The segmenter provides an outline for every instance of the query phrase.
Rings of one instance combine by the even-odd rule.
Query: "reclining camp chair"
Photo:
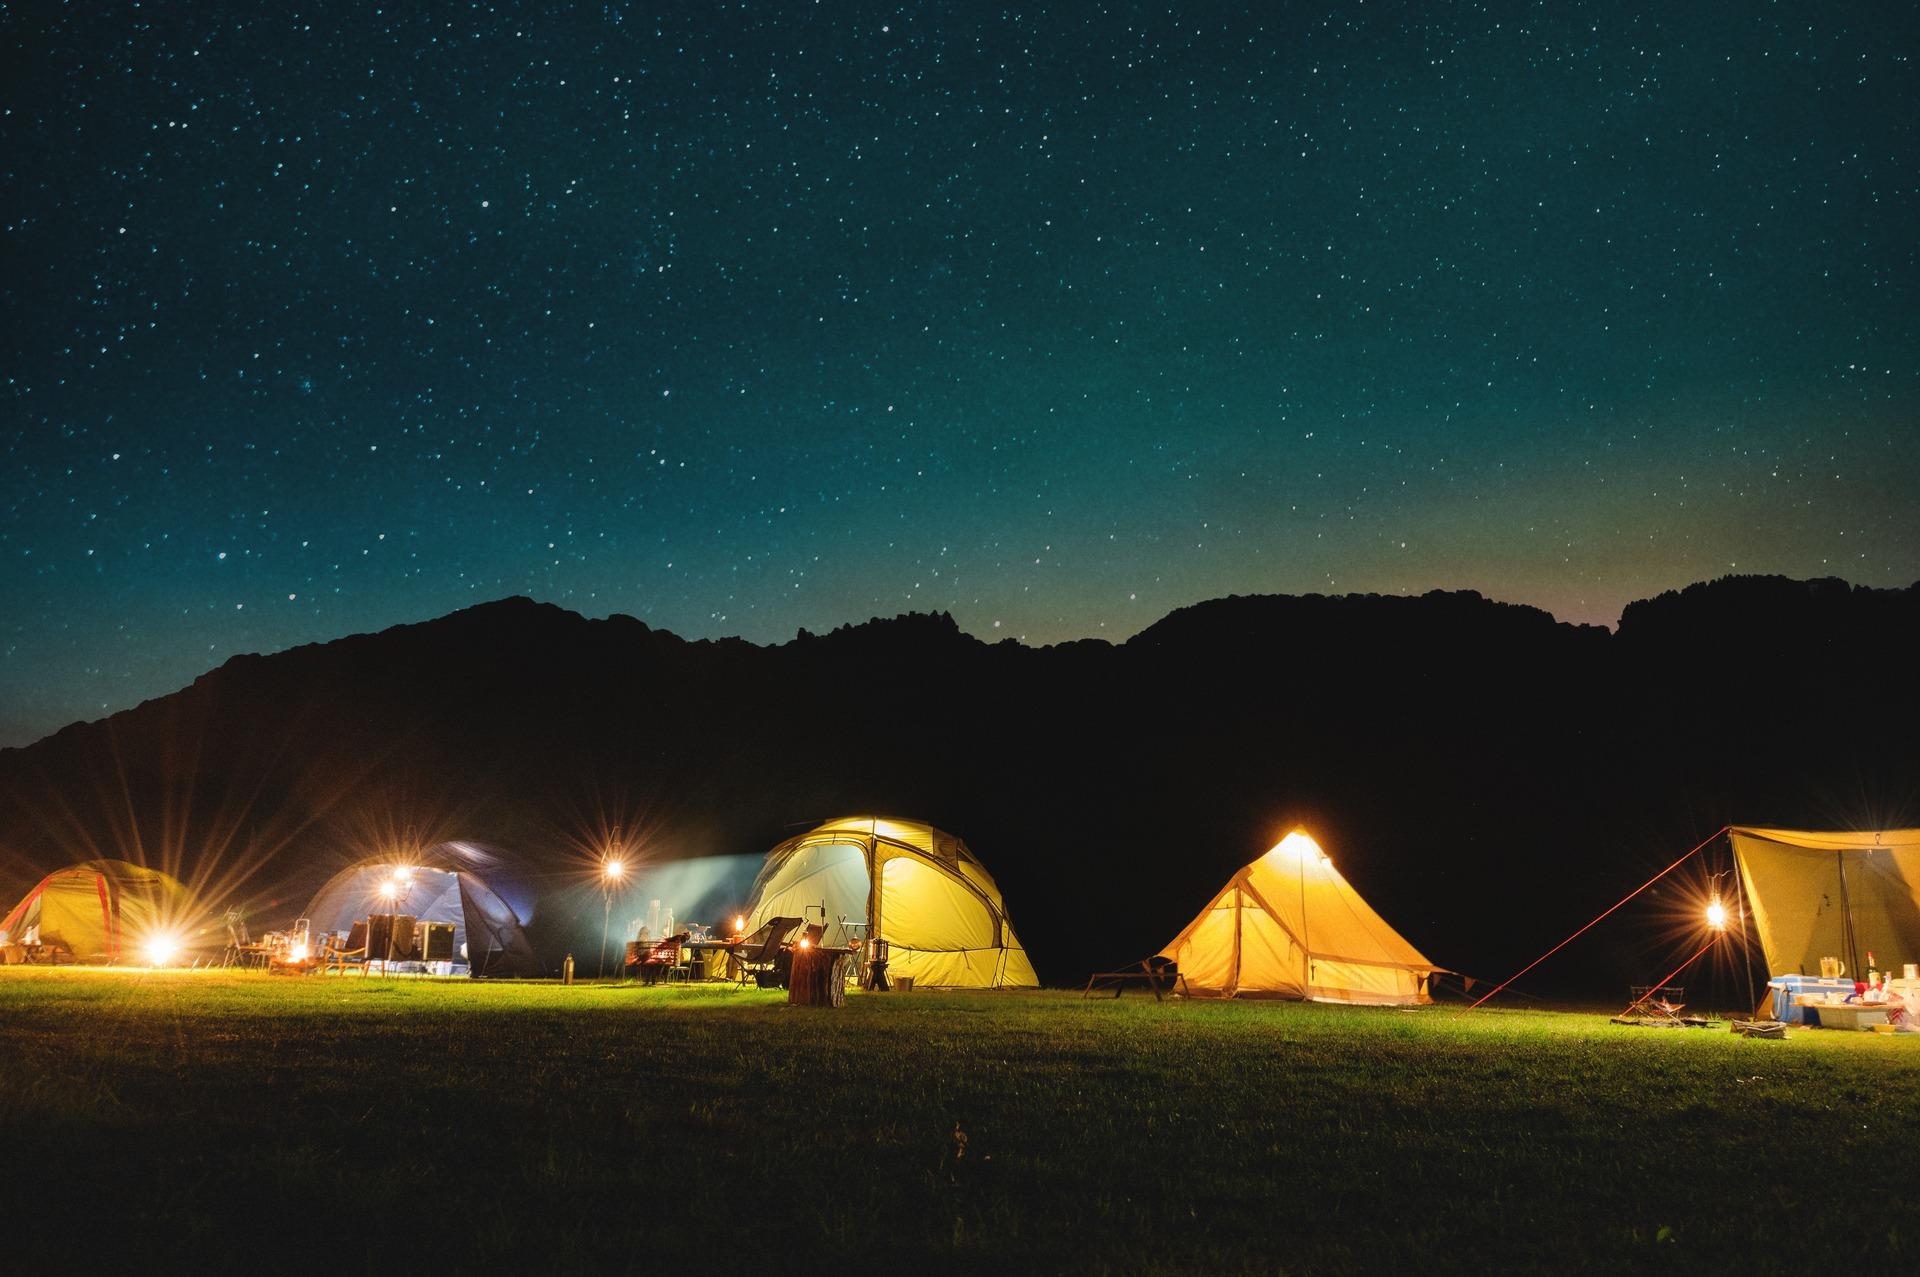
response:
[[[743,940],[732,956],[738,975],[738,981],[742,986],[754,979],[757,973],[772,970],[793,932],[802,925],[802,918],[774,917]]]
[[[818,946],[821,942],[827,926],[823,923],[807,925],[791,942],[781,946],[775,955],[770,969],[755,974],[761,988],[786,988],[790,986],[794,950],[799,947]]]
[[[329,937],[322,947],[320,968],[323,974],[337,968],[343,975],[349,966],[359,965],[364,976],[366,969],[368,941],[368,925],[364,919],[353,923],[346,939],[340,943]]]

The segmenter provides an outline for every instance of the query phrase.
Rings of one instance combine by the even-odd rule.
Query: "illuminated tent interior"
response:
[[[473,843],[448,841],[407,862],[379,858],[353,865],[334,875],[311,900],[305,912],[315,935],[330,932],[349,933],[354,923],[377,914],[406,914],[421,922],[453,923],[456,973],[463,965],[472,977],[540,975],[540,966],[515,910],[474,869],[499,862],[499,857]]]
[[[149,945],[158,942],[167,944],[170,958],[179,945],[180,928],[185,926],[190,897],[184,885],[165,873],[120,860],[100,859],[69,866],[47,875],[0,921],[0,931],[10,943],[27,943],[30,936],[44,944],[64,946],[78,963],[142,962],[150,960]]]
[[[1297,830],[1237,874],[1160,954],[1176,962],[1189,991],[1197,995],[1282,998],[1371,1005],[1407,1005],[1431,1002],[1428,981],[1437,968],[1390,926],[1353,889],[1310,836]]]
[[[833,820],[773,848],[755,882],[747,913],[749,931],[776,916],[827,922],[824,944],[839,944],[858,937],[857,924],[868,923],[867,936],[888,942],[890,977],[908,976],[920,986],[982,988],[1038,986],[1037,976],[1012,928],[999,889],[981,862],[960,839],[923,822],[862,816]]]
[[[1920,829],[1889,830],[1876,833],[1828,832],[1732,827],[1729,836],[1770,974],[1818,975],[1821,956],[1840,956],[1853,978],[1864,978],[1863,957],[1871,951],[1881,963],[1894,966],[1920,959]]]

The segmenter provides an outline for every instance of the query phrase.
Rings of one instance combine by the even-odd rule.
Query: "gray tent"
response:
[[[421,921],[453,923],[456,960],[474,976],[534,976],[542,973],[516,911],[473,869],[477,865],[499,865],[498,857],[471,842],[441,843],[409,862],[384,859],[358,863],[334,875],[313,898],[305,911],[315,932],[348,932],[356,921],[388,912],[410,915]],[[381,889],[391,883],[397,895],[389,901]]]

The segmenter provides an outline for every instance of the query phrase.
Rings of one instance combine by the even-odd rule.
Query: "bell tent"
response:
[[[0,921],[0,936],[10,943],[36,942],[64,947],[76,962],[169,961],[178,953],[190,898],[184,885],[165,873],[120,860],[102,859],[79,863],[48,874]]]
[[[854,938],[861,923],[868,937],[888,943],[890,975],[910,977],[921,986],[983,988],[1038,986],[1037,976],[1010,923],[1000,891],[989,873],[962,840],[923,822],[862,816],[833,820],[773,848],[755,882],[747,911],[749,930],[774,917],[823,919],[829,926],[824,940],[830,944]]]
[[[352,865],[333,876],[312,899],[305,912],[315,933],[350,931],[354,923],[377,914],[410,915],[417,921],[451,923],[454,927],[455,963],[465,965],[472,976],[531,976],[541,974],[539,963],[514,908],[475,871],[476,866],[498,866],[500,857],[471,842],[446,842],[409,861],[375,860]]]
[[[1817,974],[1821,956],[1839,956],[1857,978],[1864,978],[1863,956],[1870,951],[1882,962],[1895,963],[1920,959],[1920,828],[1866,833],[1801,831],[1733,826],[1728,833],[1770,974]]]
[[[1430,1003],[1429,978],[1438,969],[1382,919],[1348,883],[1309,835],[1295,830],[1262,857],[1236,873],[1210,903],[1159,955],[1175,961],[1191,993],[1225,997],[1265,997],[1372,1005],[1406,1005]]]

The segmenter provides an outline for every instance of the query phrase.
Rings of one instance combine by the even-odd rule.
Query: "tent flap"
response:
[[[1862,973],[1867,952],[1888,966],[1920,958],[1920,830],[1906,829],[1866,833],[1733,827],[1728,834],[1770,974],[1818,974],[1821,957],[1839,957],[1852,973]]]

